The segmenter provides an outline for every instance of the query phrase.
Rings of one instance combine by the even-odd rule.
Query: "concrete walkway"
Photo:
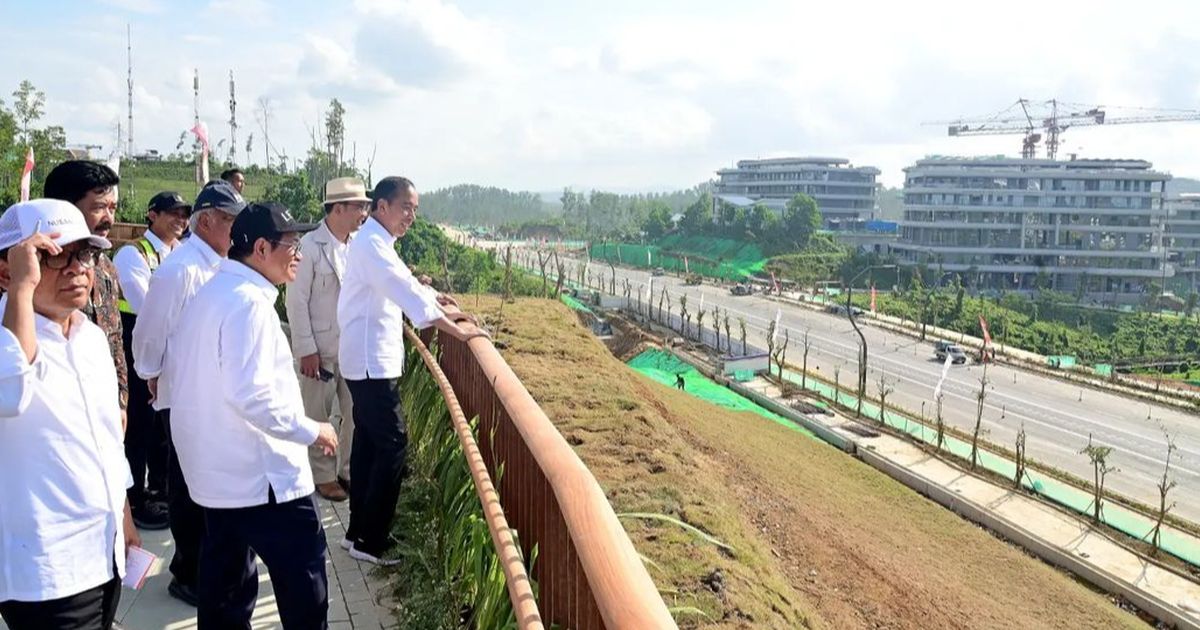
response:
[[[391,586],[385,573],[368,564],[355,561],[339,546],[349,516],[347,503],[333,503],[318,498],[319,506],[329,548],[326,566],[329,583],[329,627],[333,630],[389,630],[398,626]],[[143,546],[160,557],[142,588],[137,591],[124,588],[116,620],[127,630],[184,630],[196,627],[196,610],[167,595],[167,588],[171,578],[167,567],[172,551],[172,542],[168,531],[142,532]],[[259,562],[260,591],[252,622],[254,629],[281,628],[269,577],[265,566]],[[7,626],[0,621],[0,630],[7,630]]]

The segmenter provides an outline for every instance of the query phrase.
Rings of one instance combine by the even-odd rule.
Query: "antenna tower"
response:
[[[126,151],[126,157],[132,159],[134,152],[133,127],[133,92],[132,69],[131,36],[131,27],[127,23],[127,112],[126,139],[127,146]]]
[[[229,86],[230,92],[229,104],[230,114],[229,127],[230,125],[230,143],[229,162],[236,165],[237,137],[237,130],[238,126],[236,118],[236,107],[235,84],[233,74],[231,69]]]

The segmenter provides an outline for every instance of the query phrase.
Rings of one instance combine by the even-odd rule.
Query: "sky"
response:
[[[364,0],[325,3],[311,0],[0,0],[6,26],[0,45],[0,98],[11,104],[10,92],[25,78],[47,94],[45,123],[65,126],[70,144],[99,144],[106,155],[126,114],[126,24],[133,31],[134,149],[171,152],[193,119],[192,74],[200,71],[201,113],[214,144],[227,136],[229,72],[237,81],[240,163],[263,160],[260,98],[271,102],[270,137],[274,150],[301,157],[330,99],[339,98],[346,110],[347,142],[362,168],[373,154],[373,176],[405,174],[426,190],[464,182],[536,191],[597,188],[624,192],[678,189],[705,181],[740,159],[800,155],[833,156],[880,168],[884,185],[902,185],[904,167],[927,155],[1018,154],[1020,135],[947,138],[944,120],[990,115],[1024,98],[1123,108],[1200,109],[1200,2],[963,2],[959,1],[853,2],[688,1]],[[1200,122],[1069,129],[1061,152],[1096,158],[1142,158],[1177,176],[1200,177]],[[243,147],[253,132],[254,151],[247,159]]]

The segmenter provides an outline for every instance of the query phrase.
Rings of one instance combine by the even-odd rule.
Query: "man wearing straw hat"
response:
[[[300,241],[300,259],[296,277],[287,289],[286,302],[293,353],[299,362],[300,388],[306,415],[319,422],[331,423],[335,394],[341,415],[338,431],[339,448],[331,456],[315,446],[309,449],[309,458],[316,490],[324,499],[342,502],[348,498],[344,485],[348,485],[352,439],[354,429],[351,396],[341,372],[338,360],[339,330],[337,318],[337,305],[351,240],[365,219],[370,201],[364,183],[358,178],[344,177],[331,180],[326,185],[324,206],[325,216],[316,229],[306,234]]]

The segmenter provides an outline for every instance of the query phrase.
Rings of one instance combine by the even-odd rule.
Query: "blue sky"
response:
[[[202,83],[201,113],[215,142],[228,136],[228,75],[232,69],[238,82],[240,145],[254,132],[254,160],[262,160],[262,132],[254,111],[260,96],[272,102],[271,143],[290,156],[301,156],[329,98],[343,100],[360,164],[375,150],[374,174],[406,174],[426,190],[463,181],[545,192],[566,186],[645,190],[691,186],[738,159],[784,155],[833,155],[880,167],[886,184],[902,183],[903,167],[928,154],[1016,153],[1019,137],[946,138],[943,127],[921,123],[996,112],[1022,97],[1115,106],[1200,108],[1200,37],[1195,32],[1200,3],[1172,2],[1007,2],[990,5],[937,0],[898,3],[700,2],[453,2],[438,0],[326,2],[267,0],[51,0],[43,2],[0,0],[8,27],[0,47],[0,94],[6,95],[25,77],[47,93],[47,122],[64,126],[72,143],[113,146],[117,121],[125,116],[125,24],[134,30],[135,147],[170,152],[192,119],[191,73],[197,67]],[[1200,176],[1200,122],[1070,130],[1062,151],[1089,157],[1139,157],[1179,176]]]

